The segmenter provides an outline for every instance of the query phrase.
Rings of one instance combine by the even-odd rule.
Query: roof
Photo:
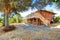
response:
[[[39,10],[34,13],[42,11],[43,13],[43,11],[46,12],[54,14],[57,14],[55,13],[50,11],[44,10]]]
[[[33,18],[37,16],[33,15],[36,13],[32,13],[30,14],[29,14],[25,17],[28,18]]]
[[[57,14],[46,10],[39,10],[35,12],[27,15],[26,18],[33,18],[37,16],[33,15],[38,12],[44,12],[42,11],[54,14]]]

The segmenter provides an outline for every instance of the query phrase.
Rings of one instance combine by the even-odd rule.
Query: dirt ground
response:
[[[55,27],[55,26],[60,25],[60,23],[52,23],[54,24],[50,24],[50,26]]]
[[[8,32],[5,33],[3,32],[4,33],[0,32],[1,33],[2,33],[0,36],[0,40],[60,40],[60,29],[55,28],[51,29],[50,27],[43,28],[46,26],[42,27],[36,27],[31,25],[25,24],[15,24],[16,28],[15,30]]]

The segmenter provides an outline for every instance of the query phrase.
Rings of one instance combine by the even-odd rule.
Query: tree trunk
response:
[[[4,17],[5,21],[5,26],[9,26],[8,21],[8,16],[10,9],[10,4],[7,2],[5,2],[4,7],[5,19]]]
[[[4,17],[5,22],[5,26],[9,26],[8,19],[8,14],[5,13],[5,19]]]

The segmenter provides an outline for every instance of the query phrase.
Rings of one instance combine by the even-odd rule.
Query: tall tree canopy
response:
[[[8,2],[10,5],[11,6],[10,10],[12,10],[10,12],[16,11],[14,12],[19,11],[23,11],[29,8],[29,7],[34,8],[36,8],[40,10],[41,9],[47,5],[48,3],[53,2],[57,3],[59,7],[60,3],[60,0],[0,0],[0,10],[3,10],[4,4],[4,2]]]
[[[29,7],[34,8],[41,9],[47,5],[50,1],[51,0],[1,0],[0,3],[0,9],[1,11],[3,7],[5,2],[7,3],[8,2],[9,3],[11,7],[10,8],[10,12],[14,12],[13,11],[15,12],[18,11],[22,11],[28,9]]]
[[[51,0],[55,3],[56,3],[57,10],[58,9],[60,9],[60,0]]]

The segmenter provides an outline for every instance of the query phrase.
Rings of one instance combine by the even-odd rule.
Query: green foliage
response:
[[[54,2],[58,2],[60,0],[51,0]]]
[[[55,3],[56,3],[57,10],[58,9],[60,9],[60,0],[51,0]]]
[[[2,26],[5,26],[5,23],[2,23]]]
[[[59,22],[60,18],[60,16],[58,16],[54,18],[55,23],[56,22]]]
[[[18,19],[18,21],[20,24],[23,20],[22,19],[22,17]]]
[[[10,17],[9,19],[9,23],[14,23],[15,20],[13,20],[15,19]]]
[[[2,18],[0,18],[0,22],[2,22]]]
[[[22,22],[22,18],[20,14],[19,13],[15,14],[13,17],[9,17],[9,23],[21,23]]]
[[[1,1],[0,6],[1,4],[0,9],[3,10],[2,8],[4,7],[4,3],[5,3],[9,2],[11,7],[11,12],[21,11],[26,10],[30,7],[33,8],[41,9],[47,5],[50,1],[50,0],[7,0],[9,1],[2,0],[4,1],[1,0],[0,3]],[[34,3],[32,2],[34,1]]]

